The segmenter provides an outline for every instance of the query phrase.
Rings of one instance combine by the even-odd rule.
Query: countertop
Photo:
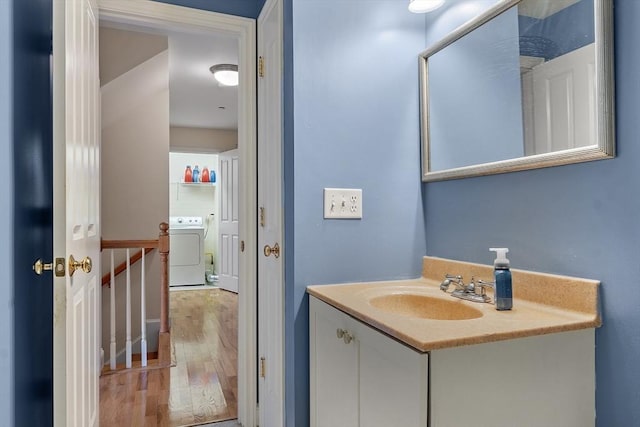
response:
[[[445,273],[463,275],[466,284],[472,275],[478,279],[491,278],[493,267],[432,257],[423,257],[423,277],[410,280],[308,286],[307,293],[421,352],[454,347],[574,330],[599,327],[601,323],[598,289],[600,281],[519,270],[512,270],[513,280],[513,310],[498,312],[492,304],[471,302],[452,297],[439,289],[439,285]],[[387,294],[417,294],[471,307],[482,312],[482,317],[466,320],[438,320],[403,316],[379,309],[369,303],[370,299]]]

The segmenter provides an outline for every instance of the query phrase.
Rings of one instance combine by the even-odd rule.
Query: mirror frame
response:
[[[502,13],[524,0],[502,0],[484,13],[462,25],[437,42],[419,55],[420,87],[420,119],[422,147],[422,181],[428,182],[496,174],[606,159],[615,157],[615,120],[613,44],[613,0],[594,0],[594,12],[596,64],[596,97],[597,145],[575,148],[499,161],[437,171],[429,170],[429,100],[428,75],[428,58]]]

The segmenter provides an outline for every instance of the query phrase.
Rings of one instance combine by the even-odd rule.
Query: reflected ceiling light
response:
[[[430,12],[440,7],[444,4],[444,0],[409,0],[409,4],[408,8],[410,12],[417,13],[425,13]]]
[[[238,66],[233,64],[218,64],[210,67],[210,71],[214,77],[221,85],[226,86],[237,86],[239,81],[238,74]]]

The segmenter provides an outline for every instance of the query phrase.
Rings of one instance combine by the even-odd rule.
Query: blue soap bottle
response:
[[[509,261],[506,257],[506,253],[508,253],[508,248],[490,248],[490,251],[496,252],[496,258],[494,262],[494,272],[495,286],[494,299],[497,310],[511,310],[513,305],[512,298],[512,279]]]

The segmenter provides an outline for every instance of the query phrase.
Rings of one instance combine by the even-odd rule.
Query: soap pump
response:
[[[497,310],[511,310],[513,304],[512,301],[512,279],[509,261],[506,256],[509,250],[508,248],[490,248],[490,251],[496,252],[496,258],[494,262],[494,274],[495,284],[494,299]]]

